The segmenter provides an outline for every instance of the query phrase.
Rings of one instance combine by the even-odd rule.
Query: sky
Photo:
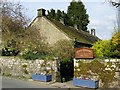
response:
[[[87,8],[87,13],[89,16],[90,24],[89,22],[88,28],[89,32],[92,28],[95,28],[96,30],[96,36],[97,36],[101,39],[103,40],[110,39],[111,39],[112,36],[114,31],[115,31],[116,23],[116,16],[117,12],[116,8],[111,5],[111,4],[106,1],[108,0],[81,0],[85,6],[86,10]],[[43,8],[47,10],[50,10],[52,8],[56,10],[58,9],[63,10],[66,12],[67,11],[67,7],[71,4],[69,3],[73,0],[58,0],[60,1],[54,0],[25,0],[27,1],[23,0],[15,0],[13,1],[17,1],[15,2],[20,1],[20,3],[24,6],[22,7],[26,8],[24,12],[25,12],[28,17],[29,17],[31,21],[37,16],[37,9]]]

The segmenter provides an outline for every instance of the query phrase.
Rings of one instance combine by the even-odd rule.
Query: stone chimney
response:
[[[37,10],[38,12],[38,17],[45,16],[45,11],[47,10],[43,9],[39,9]]]
[[[91,29],[91,34],[95,36],[95,29]]]
[[[93,29],[91,29],[91,33],[93,36]]]
[[[96,36],[96,32],[94,28],[94,36]]]

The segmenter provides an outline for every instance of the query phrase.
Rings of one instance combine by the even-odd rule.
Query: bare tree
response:
[[[34,27],[28,27],[28,23],[29,19],[28,18],[23,11],[24,11],[24,8],[23,7],[20,3],[8,2],[7,1],[2,3],[2,45],[3,43],[2,51],[7,51],[9,49],[10,52],[14,51],[12,50],[21,52],[23,51],[27,48],[28,48],[32,51],[36,51],[40,53],[44,53],[49,52],[44,50],[48,50],[47,48],[47,44],[43,42],[45,42],[45,38],[43,38],[38,30]],[[6,55],[6,52],[5,53]]]
[[[120,0],[109,0],[110,3],[117,8],[120,6]]]
[[[20,39],[20,37],[22,41],[22,38],[24,34],[23,34],[25,30],[25,29],[27,26],[27,21],[28,21],[23,11],[23,9],[24,9],[20,3],[10,2],[6,0],[7,1],[3,0],[5,1],[0,2],[1,8],[1,14],[2,18],[1,16],[2,23],[1,21],[2,27],[2,33],[1,31],[2,35],[2,52],[8,48],[10,48],[12,52],[13,51],[19,51],[18,44],[19,46]]]
[[[117,20],[118,30],[120,30],[120,0],[108,0],[113,6],[117,8],[118,11],[117,16]]]

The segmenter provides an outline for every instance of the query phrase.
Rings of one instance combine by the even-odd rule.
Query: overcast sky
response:
[[[95,28],[96,30],[96,34],[99,38],[104,40],[106,39],[110,39],[112,35],[112,34],[114,31],[114,29],[116,25],[116,8],[111,6],[108,2],[104,2],[108,0],[82,0],[87,10],[87,12],[89,16],[90,24],[88,26],[89,31],[91,28]],[[25,0],[27,1],[23,0],[13,0],[16,1],[20,1],[22,5],[26,8],[28,9],[25,12],[27,16],[28,14],[28,18],[29,16],[32,21],[37,15],[37,9],[42,8],[46,9],[47,10],[51,9],[52,8],[56,10],[58,9],[63,10],[66,12],[71,0],[58,0],[60,1],[54,0]]]

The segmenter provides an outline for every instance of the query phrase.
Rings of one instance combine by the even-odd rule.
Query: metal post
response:
[[[120,6],[118,6],[118,19],[117,17],[118,21],[118,29],[120,32]],[[119,4],[120,2],[120,0],[119,0]]]

